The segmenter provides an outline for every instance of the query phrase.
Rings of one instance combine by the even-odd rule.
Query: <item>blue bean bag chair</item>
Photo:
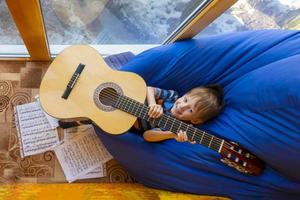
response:
[[[194,87],[211,83],[219,83],[224,87],[226,105],[224,110],[218,117],[198,127],[201,129],[229,140],[235,141],[265,161],[266,167],[260,176],[245,175],[225,165],[219,161],[221,157],[218,153],[200,145],[194,145],[187,142],[181,143],[172,140],[156,143],[149,143],[143,140],[142,135],[132,132],[116,136],[104,133],[98,126],[96,131],[100,138],[111,153],[129,172],[137,181],[147,186],[160,189],[198,194],[226,196],[235,199],[300,199],[300,31],[268,30],[255,31],[227,34],[182,41],[148,50],[136,56],[127,64],[121,67],[121,70],[134,72],[143,77],[148,85],[169,89],[174,89],[183,94]]]

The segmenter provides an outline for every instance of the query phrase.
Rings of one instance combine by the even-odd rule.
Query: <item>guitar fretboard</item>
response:
[[[119,109],[130,114],[143,119],[158,127],[163,129],[168,130],[174,133],[178,133],[181,130],[186,132],[189,139],[190,140],[207,147],[218,152],[220,152],[222,144],[225,142],[221,139],[204,131],[200,130],[196,128],[191,125],[181,121],[171,116],[164,114],[163,113],[161,117],[153,119],[148,116],[149,107],[137,101],[125,96],[118,94],[117,100],[115,102],[113,106],[114,107]]]

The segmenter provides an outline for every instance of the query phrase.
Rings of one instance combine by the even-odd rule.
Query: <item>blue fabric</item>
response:
[[[174,191],[213,195],[227,196],[234,199],[300,199],[300,73],[300,31],[269,30],[255,31],[220,35],[192,40],[178,42],[148,50],[136,56],[127,64],[121,68],[121,70],[134,72],[142,76],[149,85],[178,91],[181,95],[194,87],[210,83],[218,83],[224,86],[226,106],[224,112],[214,119],[198,127],[209,132],[239,143],[265,161],[267,165],[261,176],[244,175],[224,165],[219,160],[221,155],[200,145],[194,145],[187,143],[179,143],[174,140],[170,140],[159,143],[149,143],[143,140],[141,135],[130,132],[117,136],[106,134],[100,129],[96,127],[97,133],[113,156],[123,165],[136,180],[145,185],[156,188]]]
[[[108,56],[104,58],[104,59],[107,65],[108,64],[111,68],[115,69],[117,69],[119,70],[121,66],[122,66],[128,63],[128,61],[132,59],[134,56],[135,55],[131,52],[125,52],[121,53],[113,55]]]

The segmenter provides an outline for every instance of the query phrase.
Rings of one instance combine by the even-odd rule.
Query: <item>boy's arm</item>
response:
[[[156,118],[160,117],[163,113],[163,109],[161,105],[157,104],[156,99],[155,92],[155,88],[151,87],[147,87],[147,101],[149,108],[148,114],[150,118]]]
[[[148,105],[151,105],[156,104],[155,93],[155,88],[151,87],[147,87],[147,101]]]
[[[174,132],[167,131],[163,131],[157,128],[158,129],[152,129],[144,132],[143,136],[146,141],[151,142],[156,142],[165,140],[170,139],[174,139],[179,142],[184,142],[188,141],[192,144],[196,144],[196,142],[194,141],[189,141],[187,136],[186,132],[181,130],[176,134],[172,133]]]
[[[151,142],[156,142],[165,140],[170,139],[176,138],[176,134],[173,133],[169,131],[163,131],[159,129],[151,129],[153,130],[148,130],[144,132],[143,136],[146,141]]]

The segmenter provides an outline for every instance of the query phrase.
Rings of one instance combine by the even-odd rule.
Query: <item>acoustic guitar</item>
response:
[[[262,171],[264,167],[264,163],[250,152],[233,142],[225,140],[194,127],[171,116],[164,114],[159,118],[154,119],[149,117],[147,113],[149,108],[143,104],[146,97],[146,86],[145,82],[141,77],[134,73],[114,70],[108,67],[98,52],[91,47],[83,45],[74,45],[63,50],[54,60],[49,67],[42,80],[40,87],[40,101],[43,108],[49,115],[64,120],[77,120],[89,118],[106,132],[112,134],[122,134],[132,127],[137,118],[142,118],[159,127],[169,130],[174,133],[178,133],[181,130],[186,131],[189,139],[197,143],[217,152],[223,157],[221,161],[241,172],[254,175],[259,175]]]

